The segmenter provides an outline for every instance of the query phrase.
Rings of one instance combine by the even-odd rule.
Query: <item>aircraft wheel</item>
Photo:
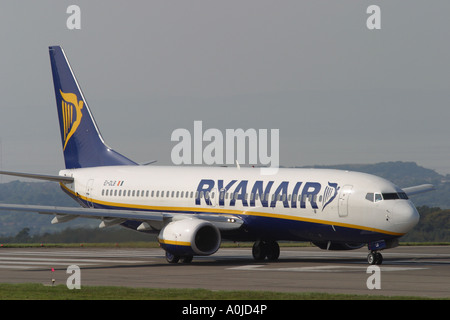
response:
[[[370,265],[381,265],[383,260],[383,257],[381,253],[376,251],[373,251],[368,254],[367,260]]]
[[[267,259],[271,261],[275,261],[278,260],[280,253],[280,248],[277,242],[275,241],[271,241],[267,243]]]
[[[173,264],[175,264],[179,262],[180,258],[180,256],[175,255],[167,251],[166,250],[166,254],[165,254],[167,262]]]
[[[377,265],[381,265],[383,261],[383,257],[381,253],[379,252],[377,252],[376,255],[376,263]]]
[[[193,256],[189,255],[190,256],[185,256],[181,258],[181,262],[185,264],[188,264],[192,262],[193,258]]]
[[[265,259],[267,254],[267,246],[265,242],[261,241],[256,241],[253,246],[252,251],[253,258],[257,261],[261,261]]]
[[[368,254],[367,259],[367,260],[370,265],[374,265],[375,264],[376,256],[375,258],[375,253],[372,252]]]

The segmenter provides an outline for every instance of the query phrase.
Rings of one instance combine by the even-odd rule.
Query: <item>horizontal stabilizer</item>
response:
[[[431,184],[422,184],[424,185],[412,186],[414,187],[403,188],[403,191],[409,196],[413,195],[427,192],[435,190],[435,187]]]
[[[53,181],[67,183],[71,183],[75,180],[71,177],[57,176],[49,175],[35,174],[16,172],[4,171],[0,171],[0,174],[15,176],[42,180]]]

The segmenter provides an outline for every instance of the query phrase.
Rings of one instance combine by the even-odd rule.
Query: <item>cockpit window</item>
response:
[[[409,199],[406,193],[404,192],[399,192],[397,193],[367,193],[365,199],[370,201],[372,202],[376,202],[384,200],[391,200],[402,199],[406,200]]]
[[[398,194],[401,200],[402,199],[407,200],[409,199],[406,193],[404,192],[399,192]]]
[[[383,198],[381,194],[379,193],[367,193],[365,199],[372,202],[377,202],[383,200]]]
[[[396,193],[383,193],[383,196],[384,200],[391,200],[402,199],[407,200],[408,198],[408,196],[403,192],[400,192]]]
[[[375,193],[375,202],[382,201],[383,199],[381,194],[379,193]]]

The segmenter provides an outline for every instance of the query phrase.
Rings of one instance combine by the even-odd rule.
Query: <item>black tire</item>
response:
[[[368,254],[367,259],[368,263],[371,265],[375,265],[377,260],[376,257],[376,253],[374,252],[372,252]]]
[[[383,257],[381,253],[377,252],[376,255],[376,265],[381,265],[383,261]]]
[[[175,264],[179,262],[180,258],[180,256],[174,255],[171,253],[167,251],[166,250],[166,254],[165,254],[167,262],[173,264]]]
[[[267,245],[262,241],[258,241],[253,244],[252,252],[253,258],[257,261],[261,261],[265,259],[267,255]]]
[[[184,256],[181,258],[181,262],[185,264],[188,264],[192,262],[193,258],[194,257],[190,255],[188,256]]]
[[[275,261],[278,260],[280,253],[280,248],[277,242],[275,241],[271,241],[267,243],[267,259],[271,261]]]

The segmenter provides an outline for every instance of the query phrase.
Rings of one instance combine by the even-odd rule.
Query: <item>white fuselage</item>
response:
[[[392,238],[401,236],[410,230],[418,221],[418,214],[414,206],[399,187],[386,180],[369,174],[337,170],[315,169],[279,169],[275,175],[261,175],[259,169],[253,168],[140,166],[116,166],[63,170],[59,175],[74,177],[76,182],[62,186],[64,190],[81,201],[87,207],[127,209],[186,214],[200,213],[237,215],[247,221],[246,233],[266,232],[268,236],[280,239],[280,235],[285,235],[285,240],[298,239],[345,241],[370,241],[378,237]]]

